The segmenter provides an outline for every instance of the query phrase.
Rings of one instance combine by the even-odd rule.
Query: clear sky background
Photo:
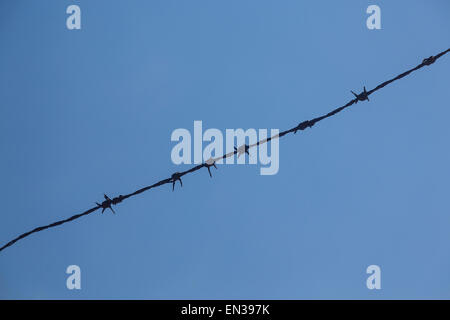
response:
[[[269,128],[287,129],[304,120],[321,115],[353,98],[350,92],[372,87],[420,63],[422,59],[450,47],[450,1],[237,1],[86,1],[52,0],[32,1],[4,0],[0,2],[0,198],[0,241],[2,245],[21,233],[89,209],[106,193],[113,197],[153,183],[187,167],[176,167],[171,161],[171,132],[177,128],[193,129],[193,120],[202,120],[204,128]],[[124,299],[329,299],[450,298],[450,261],[449,146],[450,56],[446,56],[429,68],[424,68],[370,96],[370,102],[360,103],[300,134],[280,140],[280,171],[274,176],[260,176],[258,165],[221,165],[210,180],[206,169],[186,177],[173,193],[169,184],[116,205],[116,215],[95,213],[71,223],[30,236],[0,253],[0,298]],[[66,7],[78,3],[82,12],[82,30],[66,29]],[[366,268],[374,263],[382,268],[381,291],[366,289]],[[378,3],[382,14],[382,30],[366,29],[366,7]],[[73,264],[81,266],[82,290],[66,289],[66,267]]]

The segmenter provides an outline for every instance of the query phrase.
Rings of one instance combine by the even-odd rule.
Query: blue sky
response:
[[[450,47],[449,1],[127,1],[2,1],[0,5],[0,140],[1,244],[23,232],[88,209],[106,193],[112,196],[128,193],[183,169],[172,164],[170,135],[175,128],[193,129],[193,120],[202,120],[204,128],[288,128],[346,103],[364,84],[368,89],[420,63],[422,59]],[[211,180],[205,170],[183,179],[183,187],[172,192],[170,184],[143,194],[116,206],[117,215],[95,213],[69,224],[30,236],[0,253],[0,298],[5,299],[251,299],[341,299],[450,298],[449,202],[450,160],[448,117],[450,56],[372,95],[370,103],[360,103],[309,130],[280,140],[280,170],[276,176],[261,176],[257,165],[221,165]],[[381,6],[382,30],[367,30],[365,9],[372,3]],[[67,30],[65,9],[73,3],[81,6],[82,30]],[[65,269],[74,263],[82,269],[82,290],[67,290]],[[373,264],[381,266],[381,290],[366,289],[366,267]]]

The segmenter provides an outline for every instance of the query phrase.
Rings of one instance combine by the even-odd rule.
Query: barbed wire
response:
[[[290,129],[283,131],[278,134],[260,141],[251,145],[246,144],[237,148],[235,147],[233,151],[216,158],[212,158],[203,163],[182,172],[176,172],[172,174],[170,178],[167,178],[153,184],[137,190],[132,193],[124,195],[120,195],[111,199],[104,193],[104,200],[101,204],[96,202],[97,205],[81,213],[66,219],[55,222],[44,226],[38,227],[28,232],[22,234],[10,241],[0,248],[0,252],[18,241],[35,233],[64,224],[92,213],[102,208],[102,213],[109,208],[114,214],[115,212],[112,207],[120,203],[129,198],[140,194],[151,189],[170,183],[172,183],[172,192],[175,188],[176,182],[179,181],[181,188],[183,184],[181,178],[186,175],[197,171],[203,168],[207,169],[211,178],[212,176],[210,169],[212,166],[216,168],[216,161],[230,157],[238,154],[238,157],[243,154],[248,152],[251,148],[268,142],[274,139],[280,138],[290,133],[296,133],[312,127],[317,123],[323,120],[333,116],[354,104],[365,101],[369,101],[369,96],[375,92],[383,88],[393,82],[403,78],[411,73],[424,67],[432,65],[437,59],[450,52],[450,48],[433,56],[426,58],[417,66],[405,72],[400,74],[395,77],[380,84],[374,88],[368,91],[364,87],[362,92],[358,94],[351,91],[355,98],[344,105],[335,109],[324,115],[308,120],[301,122],[296,126]]]

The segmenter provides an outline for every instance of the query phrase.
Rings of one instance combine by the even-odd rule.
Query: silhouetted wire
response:
[[[124,200],[165,184],[172,183],[173,191],[177,180],[182,187],[181,177],[185,175],[199,170],[206,167],[211,177],[210,167],[215,165],[215,161],[221,158],[223,159],[238,154],[247,153],[251,147],[265,143],[275,138],[280,138],[292,132],[295,134],[298,130],[302,131],[313,126],[317,123],[325,119],[333,116],[359,101],[363,101],[368,100],[368,96],[381,89],[393,82],[403,78],[411,73],[424,67],[433,64],[437,59],[450,52],[450,48],[434,56],[431,56],[423,60],[421,64],[391,79],[380,84],[373,89],[366,91],[365,86],[363,92],[359,94],[354,94],[355,98],[344,105],[333,110],[325,115],[301,122],[295,127],[281,132],[277,135],[258,142],[252,146],[245,145],[240,148],[235,148],[234,151],[212,160],[193,167],[183,172],[176,172],[169,178],[164,179],[152,185],[147,186],[127,195],[120,195],[112,199],[104,195],[105,200],[100,204],[81,213],[66,219],[55,222],[48,225],[39,227],[22,234],[9,242],[0,248],[0,252],[18,241],[35,233],[64,224],[92,213],[101,208],[103,213],[107,208],[114,212],[112,206],[120,203]]]

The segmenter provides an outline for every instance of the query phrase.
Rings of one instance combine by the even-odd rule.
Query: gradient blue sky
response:
[[[178,127],[192,129],[194,120],[202,120],[204,128],[287,128],[346,103],[364,85],[370,88],[419,63],[422,59],[450,47],[450,1],[208,1],[87,1],[53,0],[29,1],[5,0],[0,3],[0,185],[1,201],[0,244],[23,232],[88,209],[106,193],[114,197],[155,182],[180,169],[171,163],[171,132]],[[0,299],[45,298],[241,299],[364,298],[450,298],[450,263],[449,146],[450,57],[446,56],[430,68],[425,68],[371,96],[371,103],[361,103],[305,132],[280,140],[280,172],[274,176],[260,176],[258,165],[220,166],[211,180],[205,170],[184,178],[183,188],[172,192],[170,184],[117,205],[117,215],[95,213],[74,222],[31,236],[0,253]],[[66,30],[66,7],[77,3],[82,9],[82,31]],[[66,267],[74,263],[82,267],[82,290],[66,290]],[[367,5],[378,4],[382,11],[382,31],[366,29]],[[382,269],[382,290],[366,289],[366,268],[375,263]]]

